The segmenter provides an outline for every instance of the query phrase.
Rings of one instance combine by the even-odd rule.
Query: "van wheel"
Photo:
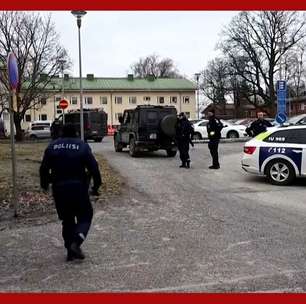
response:
[[[177,153],[177,150],[167,149],[166,152],[168,157],[175,157]]]
[[[32,134],[30,137],[30,139],[35,140],[39,139],[38,138],[37,136]]]
[[[137,156],[137,149],[135,141],[136,140],[132,137],[129,142],[129,152],[130,156],[135,157]]]
[[[270,183],[274,185],[289,185],[295,178],[296,177],[294,169],[292,165],[287,161],[283,159],[276,159],[271,161],[267,164],[265,172],[268,178]]]
[[[123,145],[119,142],[115,139],[117,138],[114,139],[114,144],[115,152],[122,152],[123,148]]]

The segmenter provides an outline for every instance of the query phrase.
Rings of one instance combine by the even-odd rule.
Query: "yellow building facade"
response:
[[[83,86],[83,109],[103,109],[108,115],[108,124],[115,125],[119,124],[118,118],[121,116],[125,109],[130,109],[134,108],[138,105],[152,105],[175,106],[178,112],[185,112],[188,118],[193,119],[197,119],[195,92],[196,88],[194,83],[185,79],[146,79],[134,78],[131,74],[126,78],[96,78],[91,74],[82,80]],[[24,120],[24,125],[37,120],[43,120],[52,121],[61,115],[62,111],[59,107],[59,101],[64,97],[69,102],[69,106],[65,111],[74,111],[80,109],[80,99],[79,78],[71,78],[65,75],[64,79],[57,79],[57,92],[53,93],[49,91],[46,98],[42,98],[39,104],[33,109],[27,111]],[[62,94],[61,85],[64,87],[64,94]]]

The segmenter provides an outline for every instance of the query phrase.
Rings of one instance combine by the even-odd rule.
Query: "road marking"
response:
[[[145,262],[141,263],[136,263],[130,264],[120,265],[108,267],[110,269],[116,269],[127,268],[131,268],[139,266],[151,265],[149,264],[151,263]]]

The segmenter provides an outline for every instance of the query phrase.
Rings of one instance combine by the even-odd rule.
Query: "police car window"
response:
[[[292,129],[290,130],[283,130],[277,131],[273,133],[268,137],[264,140],[265,142],[282,143],[293,143],[297,144],[302,143],[302,139],[301,136],[303,132],[306,132],[306,130],[300,129]]]
[[[293,137],[292,142],[293,143],[302,144],[306,144],[306,128],[302,128],[304,129],[295,129],[294,132],[294,136],[291,137]]]

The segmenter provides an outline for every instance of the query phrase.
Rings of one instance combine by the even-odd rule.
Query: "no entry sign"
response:
[[[66,109],[67,108],[69,103],[68,102],[66,99],[62,99],[61,101],[60,99],[59,105],[62,110]]]

